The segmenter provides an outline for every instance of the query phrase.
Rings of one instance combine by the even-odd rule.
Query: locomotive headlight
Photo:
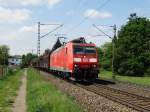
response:
[[[74,62],[81,62],[81,58],[74,58]]]
[[[76,63],[74,66],[75,67],[77,67]]]
[[[74,66],[74,68],[78,68],[79,67],[76,63]]]
[[[97,58],[91,58],[90,57],[89,62],[97,62]]]
[[[94,68],[98,66],[94,65],[93,65]]]

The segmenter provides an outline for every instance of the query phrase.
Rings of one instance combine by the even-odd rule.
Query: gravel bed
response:
[[[115,84],[108,84],[107,86],[117,89],[124,91],[126,91],[130,93],[136,94],[142,96],[150,98],[150,87],[139,85],[126,82],[116,81]]]
[[[62,91],[66,94],[74,98],[77,103],[80,104],[80,105],[84,112],[138,112],[134,110],[118,103],[112,101],[98,95],[88,91],[79,87],[69,83],[65,81],[48,74],[49,73],[41,72],[46,78],[46,80],[50,80],[58,89]]]

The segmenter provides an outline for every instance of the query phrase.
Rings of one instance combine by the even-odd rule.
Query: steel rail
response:
[[[123,91],[113,88],[100,84],[87,85],[77,84],[79,83],[75,84],[76,85],[87,90],[99,95],[104,97],[108,99],[119,103],[123,105],[125,105],[131,108],[141,112],[150,112],[150,98],[141,96],[131,93],[124,91]]]
[[[117,102],[128,107],[141,112],[150,112],[150,98],[148,97],[144,97],[136,94],[130,93],[126,91],[124,91],[110,87],[109,87],[105,85],[96,83],[90,84],[86,85],[88,84],[83,84],[68,80],[67,81],[67,82],[82,88],[86,90],[94,93],[101,96],[106,98],[115,102]]]

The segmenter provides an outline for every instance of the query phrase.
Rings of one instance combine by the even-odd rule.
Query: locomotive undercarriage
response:
[[[58,76],[65,79],[69,79],[77,81],[93,81],[98,78],[98,76],[99,70],[96,68],[74,68],[74,72],[72,74],[68,72],[59,71],[55,70],[53,70],[46,68],[39,68],[38,66],[39,69],[45,71],[50,72],[56,75],[57,76]]]
[[[79,68],[81,69],[77,68],[75,70],[74,68],[74,73],[73,73],[75,80],[80,81],[94,81],[97,77],[98,79],[98,75],[99,71],[95,68],[91,68],[85,69],[81,68],[83,69]]]

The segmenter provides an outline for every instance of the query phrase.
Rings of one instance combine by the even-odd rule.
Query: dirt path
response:
[[[24,74],[22,78],[22,83],[18,92],[18,95],[13,106],[12,111],[13,112],[26,112],[26,81],[27,69],[26,71],[25,69]]]

